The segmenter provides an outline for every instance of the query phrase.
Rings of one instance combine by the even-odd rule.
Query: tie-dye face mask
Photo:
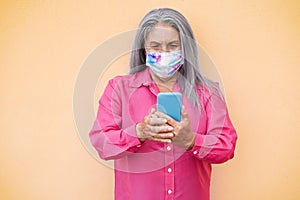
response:
[[[147,52],[146,55],[146,65],[150,67],[151,71],[161,78],[165,78],[172,77],[180,68],[183,64],[184,63],[184,59],[182,55],[182,50],[177,50],[179,51],[165,52],[160,53],[156,52]]]

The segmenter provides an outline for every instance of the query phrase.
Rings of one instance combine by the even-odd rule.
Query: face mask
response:
[[[149,66],[153,73],[162,78],[166,78],[171,77],[178,71],[184,62],[184,59],[182,55],[182,50],[177,50],[179,51],[165,52],[161,53],[155,52],[147,52],[146,55],[146,65]]]

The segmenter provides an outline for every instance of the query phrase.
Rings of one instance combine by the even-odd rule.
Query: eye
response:
[[[179,48],[179,45],[177,44],[170,44],[169,47],[171,49],[175,49]]]
[[[158,45],[150,45],[150,48],[155,49],[159,49],[161,47]]]

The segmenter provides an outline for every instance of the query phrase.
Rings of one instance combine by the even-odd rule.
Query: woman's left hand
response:
[[[187,112],[184,106],[182,106],[181,115],[181,121],[179,122],[175,120],[169,116],[163,113],[159,112],[156,113],[157,116],[167,119],[167,123],[174,128],[173,134],[174,132],[174,136],[175,137],[171,138],[172,142],[172,144],[180,146],[186,149],[187,150],[191,149],[193,147],[195,138],[195,134],[193,132],[190,127],[190,120]]]

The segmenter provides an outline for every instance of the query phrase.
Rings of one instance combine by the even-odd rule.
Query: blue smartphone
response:
[[[182,94],[177,92],[162,92],[158,94],[157,99],[157,110],[164,113],[168,115],[177,121],[179,121],[181,120],[181,116],[182,98]]]

